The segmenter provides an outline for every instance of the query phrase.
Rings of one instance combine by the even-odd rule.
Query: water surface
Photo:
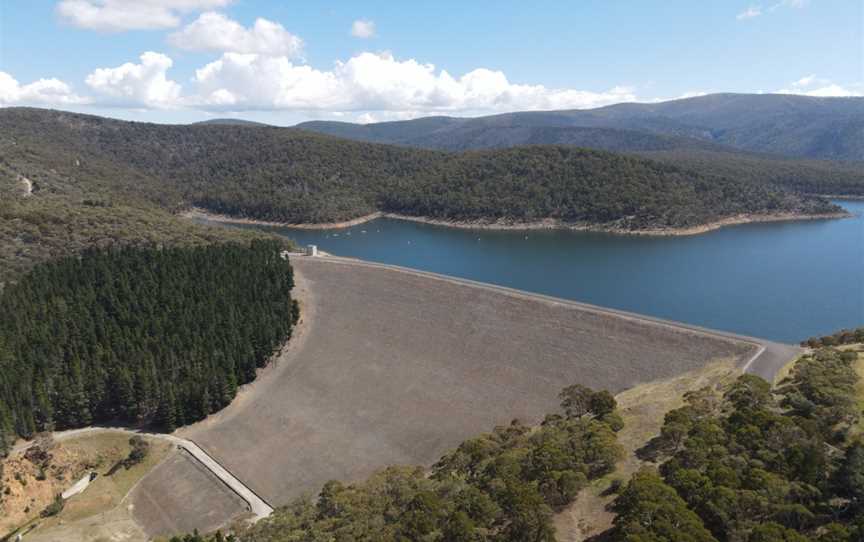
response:
[[[461,277],[719,329],[788,342],[864,324],[864,202],[840,201],[836,202],[857,215],[851,219],[750,224],[728,227],[701,235],[681,237],[644,237],[573,231],[509,231],[465,230],[383,218],[355,227],[338,230],[300,230],[276,227],[250,226],[280,233],[302,245],[313,244],[335,255],[353,257]]]

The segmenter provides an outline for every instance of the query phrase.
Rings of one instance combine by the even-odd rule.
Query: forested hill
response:
[[[216,119],[211,119],[194,123],[196,125],[227,125],[248,126],[253,127],[257,126],[260,127],[271,126],[267,124],[248,120],[229,118],[214,118]]]
[[[80,257],[71,257],[37,266],[17,284],[0,294],[0,457],[17,436],[28,437],[38,431],[68,429],[98,423],[153,425],[166,430],[201,419],[230,403],[239,386],[250,381],[291,333],[299,311],[291,296],[293,281],[291,265],[281,257],[279,243],[257,240],[250,245],[221,244],[192,248],[131,248],[87,251]]]
[[[734,149],[697,138],[648,132],[631,129],[587,126],[565,126],[553,121],[548,125],[542,124],[542,120],[529,117],[524,124],[517,115],[511,122],[498,121],[495,117],[487,118],[465,119],[441,117],[367,124],[357,124],[335,121],[312,121],[299,124],[296,128],[350,139],[438,150],[455,151],[504,148],[523,145],[569,145],[613,151],[641,151],[693,149],[727,151]]]
[[[492,118],[469,119],[433,118],[363,125],[340,122],[315,121],[298,125],[302,129],[356,140],[395,144],[418,148],[452,151],[499,149],[523,145],[566,145],[631,154],[676,166],[757,183],[766,183],[807,194],[822,194],[864,196],[864,162],[852,162],[794,158],[745,151],[699,138],[628,129],[599,127],[557,126],[554,120],[550,126],[534,126],[532,118],[523,126],[520,116],[514,116],[511,124]]]
[[[79,182],[101,182],[111,190],[122,190],[140,199],[176,209],[191,205],[238,216],[286,222],[325,222],[345,220],[378,211],[462,221],[502,221],[524,222],[550,218],[573,223],[599,225],[625,230],[689,227],[744,213],[827,213],[837,209],[823,200],[795,195],[770,185],[629,156],[562,146],[533,146],[499,150],[453,154],[350,141],[284,128],[213,125],[173,126],[125,122],[84,115],[32,109],[7,109],[0,111],[0,143],[7,168],[25,175],[42,160],[57,161],[56,156],[65,157],[65,169],[103,164],[98,173]],[[129,175],[140,177],[139,183],[128,180]]]
[[[644,150],[649,141],[652,146],[675,145],[677,150],[707,148],[737,150],[791,157],[857,161],[864,161],[864,98],[830,98],[769,94],[715,94],[665,102],[620,104],[594,109],[511,113],[475,118],[435,117],[362,125],[339,122],[316,121],[299,124],[299,128],[348,138],[428,148],[459,150],[473,148],[491,148],[531,143],[565,143],[579,145],[595,137],[598,141],[587,145],[614,150]]]

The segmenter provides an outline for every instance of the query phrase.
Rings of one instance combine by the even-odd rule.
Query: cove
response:
[[[445,274],[778,341],[795,343],[810,337],[864,324],[864,201],[836,201],[856,216],[845,219],[743,224],[693,236],[671,237],[646,237],[560,230],[504,231],[458,229],[384,218],[340,230],[302,230],[283,227],[233,224],[229,227],[259,228],[289,237],[300,245],[312,244],[329,253]]]

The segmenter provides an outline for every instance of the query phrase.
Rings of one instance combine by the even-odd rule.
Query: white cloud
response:
[[[354,114],[354,122],[365,124],[384,122],[410,120],[421,117],[425,114],[421,111],[378,111],[376,112],[366,112],[358,115]]]
[[[96,69],[86,77],[85,82],[92,92],[87,104],[145,109],[179,109],[221,112],[276,111],[301,113],[307,116],[337,115],[364,120],[403,119],[432,114],[475,115],[510,111],[590,108],[637,99],[633,88],[617,87],[601,92],[511,83],[503,72],[484,68],[475,69],[458,77],[413,59],[399,60],[391,54],[364,52],[334,65],[331,70],[321,70],[293,61],[288,56],[251,53],[225,52],[220,58],[197,69],[186,93],[179,83],[169,77],[173,62],[169,56],[155,52],[145,52],[137,62]],[[41,103],[85,103],[84,99],[73,95],[68,86],[57,80],[45,80],[23,87],[7,76],[0,80],[0,103],[18,103],[27,95],[30,101]]]
[[[408,115],[438,112],[467,113],[596,107],[636,99],[632,88],[616,87],[604,92],[594,92],[571,89],[550,89],[541,85],[523,85],[511,83],[503,72],[480,68],[456,78],[444,70],[438,71],[430,64],[422,64],[413,59],[399,61],[390,54],[363,52],[344,62],[337,62],[332,70],[324,71],[293,63],[285,57],[230,53],[196,71],[197,96],[189,100],[204,108],[222,108],[230,110],[275,110],[279,109],[372,112],[388,111]]]
[[[800,79],[790,84],[788,88],[777,90],[776,93],[783,94],[793,94],[820,97],[855,97],[864,96],[864,83],[859,83],[851,85],[852,88],[845,87],[823,78],[818,78],[815,74],[811,74]]]
[[[242,53],[255,53],[267,55],[294,57],[299,56],[302,50],[303,42],[300,38],[288,32],[281,24],[261,18],[257,19],[252,27],[247,28],[222,14],[214,12],[208,12],[199,16],[196,20],[179,31],[169,36],[169,42],[179,48],[196,51],[212,51]]]
[[[711,93],[710,92],[702,91],[687,91],[683,93],[675,96],[657,97],[650,99],[644,101],[648,103],[660,103],[668,101],[681,100],[692,98],[705,96]]]
[[[25,105],[61,105],[82,104],[87,102],[86,98],[76,95],[66,83],[55,78],[41,79],[23,86],[8,73],[0,71],[0,106]]]
[[[744,11],[738,14],[736,17],[739,20],[744,20],[754,18],[762,15],[761,7],[757,6],[750,6]]]
[[[810,86],[813,84],[818,82],[817,78],[816,78],[815,74],[811,74],[800,79],[792,84],[794,87],[798,87],[803,88]]]
[[[360,38],[370,38],[375,36],[376,28],[374,21],[361,19],[360,20],[356,20],[352,23],[351,32],[352,36]]]
[[[810,0],[780,0],[767,8],[767,11],[763,11],[762,7],[757,5],[748,7],[747,9],[739,13],[736,17],[739,20],[746,20],[761,16],[764,13],[772,13],[782,8],[791,8],[800,9],[805,7],[810,4]]]
[[[225,53],[221,58],[197,70],[194,79],[198,87],[198,96],[192,100],[204,108],[225,106],[232,110],[261,109],[328,109],[337,105],[332,98],[336,93],[336,81],[332,74],[318,71],[304,65],[294,65],[287,57],[274,57],[251,54]]]
[[[783,7],[788,7],[800,9],[808,5],[810,0],[781,0],[774,5],[770,8],[771,12]]]
[[[166,72],[173,64],[172,59],[162,54],[153,52],[146,52],[140,56],[141,64],[127,63],[115,68],[98,68],[86,77],[86,84],[97,93],[104,96],[103,103],[120,106],[156,108],[166,108],[175,107],[181,104],[181,85],[167,78]]]
[[[57,4],[56,11],[62,19],[76,26],[87,29],[111,32],[119,32],[129,30],[146,30],[172,28],[179,26],[182,13],[218,8],[229,4],[234,0],[62,0]]]

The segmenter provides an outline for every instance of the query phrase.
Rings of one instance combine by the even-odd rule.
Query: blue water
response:
[[[696,236],[656,238],[569,231],[509,231],[463,230],[384,218],[348,229],[314,231],[255,226],[288,236],[301,245],[314,244],[331,253],[451,275],[734,332],[789,342],[864,324],[864,202],[837,201],[857,216],[849,219],[751,224],[734,226]]]

